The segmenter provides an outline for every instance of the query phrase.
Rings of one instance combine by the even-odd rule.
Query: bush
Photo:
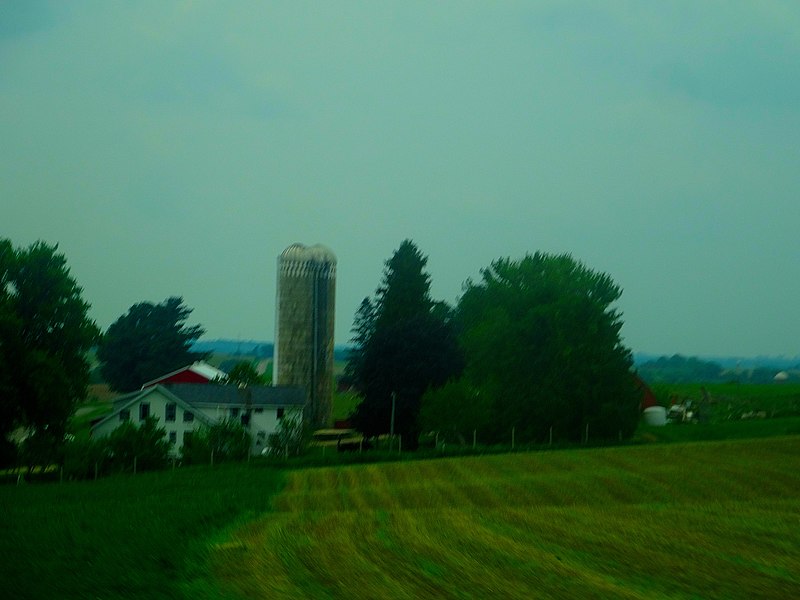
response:
[[[269,436],[268,445],[271,454],[279,456],[300,456],[305,452],[309,439],[308,433],[304,431],[299,415],[293,414],[287,414],[280,421],[277,431]]]
[[[226,419],[203,430],[196,431],[194,435],[185,441],[181,451],[182,458],[186,464],[208,464],[211,460],[212,451],[215,462],[234,461],[247,459],[251,445],[251,437],[248,431],[236,420]]]
[[[166,466],[171,445],[166,438],[166,432],[164,428],[158,428],[156,417],[149,417],[138,427],[128,420],[110,434],[107,439],[108,453],[112,471],[121,471],[132,470],[134,465],[134,458],[136,458],[136,468],[141,471],[158,469]]]
[[[110,466],[107,443],[107,439],[77,439],[69,442],[65,445],[64,462],[64,476],[68,479],[90,479],[94,477],[96,468],[98,475],[106,473]]]

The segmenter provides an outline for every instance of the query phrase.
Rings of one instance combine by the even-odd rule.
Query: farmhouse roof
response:
[[[142,385],[142,389],[161,383],[179,374],[186,372],[194,373],[209,382],[218,379],[226,379],[227,373],[203,361],[197,361],[198,362],[185,366],[146,382]]]
[[[251,386],[240,388],[234,385],[178,384],[161,384],[175,395],[191,405],[204,405],[209,406],[224,405],[281,406],[302,406],[305,402],[305,393],[301,387],[291,386]]]

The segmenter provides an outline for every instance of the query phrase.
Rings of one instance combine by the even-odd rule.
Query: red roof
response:
[[[165,383],[208,383],[216,379],[225,379],[226,373],[204,362],[197,362],[161,376],[142,385],[142,389]]]

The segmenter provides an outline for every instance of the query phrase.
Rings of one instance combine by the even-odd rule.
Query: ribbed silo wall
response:
[[[326,427],[330,418],[333,387],[333,368],[336,262],[331,253],[316,251],[317,247],[307,248],[297,244],[286,250],[278,259],[277,312],[275,382],[279,385],[299,385],[306,390],[307,400],[303,421],[312,428]]]

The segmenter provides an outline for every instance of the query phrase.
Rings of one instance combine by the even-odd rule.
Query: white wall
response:
[[[176,440],[170,454],[177,455],[183,443],[184,433],[188,431],[194,431],[205,426],[196,416],[198,411],[188,411],[195,413],[195,418],[188,422],[184,421],[185,410],[180,404],[176,404],[175,421],[166,421],[166,406],[173,401],[158,390],[153,390],[142,397],[125,409],[130,411],[130,421],[138,427],[142,422],[140,418],[140,405],[149,403],[149,415],[158,419],[157,426],[165,428],[167,437],[174,431]],[[123,423],[117,415],[113,415],[109,420],[94,428],[92,432],[93,437],[98,438],[107,436]]]
[[[175,421],[166,421],[166,406],[173,401],[158,389],[154,389],[126,408],[130,413],[130,421],[135,425],[140,425],[140,404],[149,403],[149,415],[158,418],[158,426],[165,428],[167,437],[171,432],[175,433],[176,441],[170,454],[177,455],[183,443],[183,436],[186,431],[194,431],[206,426],[198,417],[198,413],[215,422],[231,417],[231,406],[198,406],[193,412],[195,416],[193,421],[189,422],[184,421],[185,410],[181,404],[176,404]],[[269,436],[277,430],[280,422],[277,415],[278,406],[263,407],[259,414],[252,408],[249,428],[252,438],[251,454],[258,455],[267,445]],[[98,438],[106,436],[122,424],[117,415],[113,415],[110,419],[92,430],[93,437]],[[302,407],[284,407],[284,414],[302,416]],[[244,410],[244,406],[238,406],[239,412],[239,419]]]

